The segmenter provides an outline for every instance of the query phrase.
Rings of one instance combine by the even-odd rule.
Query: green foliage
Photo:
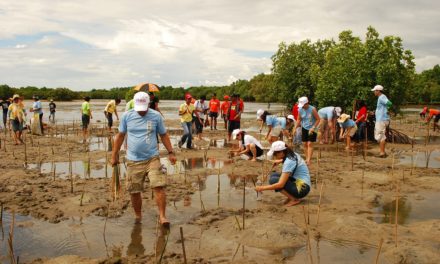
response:
[[[414,88],[407,91],[407,97],[411,99],[410,102],[415,103],[440,103],[440,65],[435,65],[432,69],[426,70],[416,76],[414,82]]]
[[[12,88],[7,85],[0,85],[0,99],[6,98],[10,98],[12,97],[14,92]]]
[[[371,108],[375,108],[376,99],[370,89],[378,83],[384,86],[385,92],[394,105],[398,109],[401,104],[405,102],[405,93],[412,87],[414,78],[414,58],[411,51],[403,49],[402,41],[399,37],[387,36],[381,39],[378,32],[373,28],[369,27],[366,34],[366,38],[363,43],[359,37],[354,37],[351,31],[343,31],[339,35],[338,41],[328,40],[318,41],[314,43],[308,40],[298,44],[294,43],[288,45],[281,43],[277,52],[273,57],[273,72],[277,83],[285,86],[284,95],[285,101],[290,102],[296,101],[298,97],[306,95],[314,103],[320,107],[331,105],[340,106],[346,109],[351,109],[354,100],[364,99]]]

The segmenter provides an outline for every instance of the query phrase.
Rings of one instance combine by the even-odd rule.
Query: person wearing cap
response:
[[[355,122],[357,126],[356,139],[359,142],[364,139],[365,135],[365,130],[368,113],[367,107],[364,100],[359,100],[357,103],[357,107],[359,110],[357,113],[356,120]]]
[[[327,106],[329,107],[325,107],[318,110],[318,114],[320,118],[319,128],[320,132],[320,135],[318,135],[319,139],[318,140],[320,144],[328,144],[329,140],[329,131],[330,133],[331,138],[330,140],[330,144],[333,144],[335,140],[336,136],[336,119],[340,116],[342,111],[340,107]]]
[[[379,142],[379,146],[380,150],[379,157],[385,158],[387,155],[385,151],[386,139],[386,131],[390,123],[390,119],[388,114],[388,110],[392,105],[391,101],[383,94],[383,86],[377,85],[370,91],[374,91],[374,95],[378,97],[377,105],[375,113],[375,132],[374,130],[375,139]]]
[[[8,113],[8,109],[11,104],[11,102],[8,98],[4,97],[0,103],[1,107],[3,111],[3,122],[5,130],[6,130],[8,122],[8,117],[7,119]]]
[[[84,101],[81,106],[81,118],[82,122],[83,140],[84,143],[86,139],[88,132],[88,127],[90,123],[90,120],[93,119],[92,114],[92,112],[90,106],[90,98],[91,97],[87,96],[85,98],[84,96]]]
[[[265,122],[268,127],[268,131],[265,138],[267,139],[270,144],[280,139],[282,139],[283,133],[286,127],[287,122],[285,117],[277,117],[276,115],[272,115],[267,111],[262,110],[264,109],[259,109],[257,112],[257,120],[263,121],[260,127],[260,132],[262,129],[262,127]]]
[[[186,145],[187,149],[192,149],[192,121],[193,117],[192,117],[194,110],[195,112],[195,108],[193,104],[191,104],[192,98],[192,97],[189,93],[185,95],[185,103],[181,104],[179,110],[179,114],[181,118],[181,123],[183,130],[183,134],[178,144],[179,148],[181,148],[186,141]]]
[[[230,102],[229,101],[229,96],[227,95],[224,96],[224,100],[221,104],[221,108],[220,106],[221,113],[224,123],[224,128],[227,129],[228,121],[228,117],[227,115],[229,107]]]
[[[53,99],[50,99],[49,108],[50,113],[49,118],[49,122],[50,120],[53,124],[55,121],[56,105],[57,104],[55,104]]]
[[[231,139],[232,132],[236,129],[240,129],[240,125],[241,115],[243,111],[244,106],[242,101],[240,99],[238,94],[233,94],[232,97],[231,103],[229,104],[228,113],[227,111],[228,121],[228,141],[232,140]]]
[[[428,115],[426,119],[426,121],[429,125],[430,120],[433,118],[434,118],[433,123],[433,129],[435,132],[436,126],[438,130],[439,129],[440,129],[438,124],[440,117],[440,110],[438,109],[433,109],[433,108],[428,110]]]
[[[195,116],[195,120],[194,120],[196,128],[196,134],[200,140],[202,139],[202,135],[204,124],[205,116],[209,108],[207,104],[206,103],[206,96],[202,95],[198,101],[197,99],[194,105],[195,110],[194,112]]]
[[[149,108],[149,95],[145,92],[137,92],[134,97],[134,109],[127,112],[122,116],[119,126],[119,131],[115,139],[114,148],[112,154],[112,166],[119,164],[119,151],[127,134],[127,168],[126,189],[130,193],[132,206],[135,213],[135,223],[140,223],[142,218],[142,198],[141,194],[144,190],[144,185],[145,177],[149,177],[150,186],[153,190],[155,199],[159,212],[159,220],[162,226],[169,227],[169,222],[166,216],[166,195],[165,191],[166,183],[166,175],[161,170],[161,166],[157,144],[156,134],[159,134],[162,142],[168,152],[168,157],[172,165],[175,165],[176,158],[168,135],[165,127],[163,119],[159,112]]]
[[[345,138],[346,138],[346,148],[344,149],[348,150],[351,149],[352,145],[351,144],[351,139],[353,139],[356,134],[357,128],[358,130],[356,123],[352,120],[348,114],[342,114],[337,120],[338,123],[341,128],[339,137],[340,139]]]
[[[113,131],[112,130],[113,120],[113,113],[114,113],[118,121],[119,119],[119,117],[117,111],[117,105],[119,105],[121,101],[121,99],[117,98],[118,99],[111,100],[108,102],[104,110],[104,113],[107,120],[109,132]]]
[[[41,131],[41,132],[44,136],[43,121],[43,112],[42,105],[40,101],[38,96],[33,96],[34,102],[32,107],[31,112],[34,112],[34,114],[38,114],[39,118],[40,125]]]
[[[212,96],[211,100],[209,102],[209,108],[210,126],[212,131],[214,126],[214,130],[217,130],[217,122],[218,114],[220,106],[220,101],[217,99],[216,94],[215,92]]]
[[[13,95],[13,100],[12,104],[9,105],[8,110],[8,114],[11,126],[14,133],[13,133],[15,144],[16,145],[20,145],[18,144],[23,143],[22,136],[23,127],[24,121],[24,114],[23,109],[20,105],[20,96],[16,94]]]
[[[261,143],[254,137],[239,129],[235,129],[232,133],[232,136],[233,140],[237,140],[239,141],[239,145],[238,149],[233,150],[229,151],[235,155],[233,156],[238,156],[244,154],[248,156],[251,160],[252,161],[256,161],[256,158],[262,156],[264,152]]]
[[[309,170],[305,162],[300,155],[296,153],[282,141],[275,141],[271,146],[268,155],[282,162],[282,169],[281,173],[275,172],[272,173],[269,180],[269,185],[263,186],[255,186],[255,191],[260,192],[270,190],[275,190],[276,192],[280,192],[287,197],[285,204],[287,206],[293,206],[299,204],[304,197],[310,192],[311,183]]]
[[[302,129],[301,134],[302,132],[302,140],[304,148],[304,152],[306,157],[306,164],[310,165],[313,153],[313,147],[312,143],[316,142],[317,134],[315,130],[320,122],[320,118],[317,111],[315,107],[310,105],[307,97],[302,97],[298,99],[298,105],[299,109],[298,118],[294,130],[294,135],[295,137],[297,127],[301,124]]]

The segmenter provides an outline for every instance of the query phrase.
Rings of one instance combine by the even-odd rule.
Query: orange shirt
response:
[[[227,101],[224,101],[223,103],[222,101],[221,108],[223,114],[227,114],[229,107],[229,103],[231,102]]]
[[[430,118],[435,115],[439,115],[440,114],[440,110],[436,109],[429,109],[429,116]]]
[[[219,111],[220,105],[220,101],[217,99],[211,99],[209,102],[209,108],[210,112],[213,112],[218,113]]]

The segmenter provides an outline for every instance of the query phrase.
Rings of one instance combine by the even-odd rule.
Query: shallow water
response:
[[[405,153],[400,156],[400,161],[398,165],[404,165],[417,167],[422,168],[440,168],[440,150],[435,150],[430,153],[427,151],[417,151],[413,153],[415,154],[409,153]]]
[[[440,202],[439,204],[440,194],[430,192],[432,193],[423,193],[417,196],[412,195],[407,197],[403,197],[399,199],[398,210],[398,224],[402,225],[416,222],[425,221],[436,219],[440,219]],[[379,206],[373,209],[374,216],[370,217],[370,218],[377,223],[387,223],[394,224],[395,222],[396,201],[394,199],[393,201]]]

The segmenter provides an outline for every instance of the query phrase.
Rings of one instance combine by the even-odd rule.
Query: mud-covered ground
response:
[[[99,226],[100,231],[95,234],[92,227],[85,235],[88,249],[98,247],[117,228],[121,228],[121,235],[114,235],[121,242],[110,245],[108,250],[95,250],[91,253],[69,251],[69,245],[58,245],[61,253],[47,249],[39,251],[33,246],[31,251],[25,247],[26,237],[19,236],[14,240],[15,256],[20,256],[20,263],[184,263],[180,230],[182,226],[185,239],[186,257],[189,263],[371,263],[378,257],[380,263],[440,263],[440,141],[438,132],[430,132],[430,142],[425,145],[426,127],[418,121],[414,114],[393,121],[392,127],[418,140],[414,145],[387,144],[388,158],[377,158],[378,145],[370,141],[366,150],[360,147],[354,152],[346,152],[342,143],[331,145],[316,145],[313,162],[310,168],[313,184],[311,193],[296,207],[284,207],[282,194],[266,191],[258,199],[253,189],[255,181],[266,179],[271,165],[268,161],[253,162],[229,157],[227,151],[232,144],[225,142],[226,134],[222,128],[216,131],[206,130],[202,140],[194,139],[196,150],[176,149],[179,164],[173,167],[165,161],[166,153],[161,146],[162,160],[168,172],[167,211],[172,224],[170,232],[158,228],[156,222],[157,213],[151,189],[147,186],[143,194],[143,223],[139,228],[134,223],[128,194],[122,191],[118,200],[113,201],[111,187],[111,167],[104,168],[109,148],[108,133],[99,128],[94,129],[89,143],[83,143],[77,125],[52,127],[45,137],[25,135],[26,145],[14,146],[9,134],[1,135],[0,164],[0,200],[3,204],[6,228],[11,225],[11,212],[16,213],[15,234],[29,230],[38,232],[40,226],[55,230],[43,241],[57,240],[56,230],[70,230],[72,219],[85,219],[80,225],[87,229],[89,218],[91,227]],[[166,122],[175,145],[180,132],[178,120]],[[244,120],[242,126],[258,139],[255,120]],[[7,263],[10,259],[7,243],[4,237],[1,261]],[[69,152],[72,160],[72,178],[69,171]],[[124,185],[124,164],[121,164],[122,187]],[[245,207],[243,219],[243,186],[245,191]],[[120,227],[110,225],[118,221],[122,223]],[[108,222],[108,229],[100,230]],[[75,169],[81,165],[86,169]],[[6,235],[11,229],[5,228]]]

